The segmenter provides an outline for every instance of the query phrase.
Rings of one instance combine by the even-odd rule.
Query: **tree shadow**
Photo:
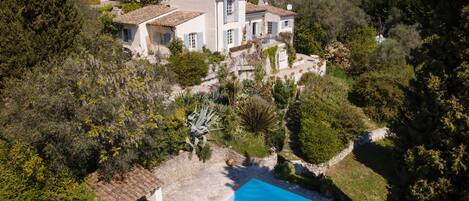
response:
[[[354,153],[356,160],[368,167],[378,174],[385,178],[388,183],[388,192],[387,199],[388,201],[397,199],[399,194],[398,184],[399,180],[399,175],[397,171],[396,153],[392,146],[387,146],[382,144],[374,143],[369,143],[371,144],[366,144],[354,150]]]

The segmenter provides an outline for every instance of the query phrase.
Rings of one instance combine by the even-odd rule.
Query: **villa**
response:
[[[150,5],[122,15],[115,18],[115,22],[123,25],[123,29],[121,34],[121,38],[124,42],[124,46],[134,53],[144,57],[153,54],[170,54],[167,46],[171,40],[178,38],[183,41],[186,48],[192,51],[201,50],[203,46],[214,52],[228,52],[231,48],[239,46],[250,40],[257,39],[274,39],[278,37],[280,33],[285,32],[293,33],[294,27],[294,18],[296,14],[294,12],[266,4],[256,5],[248,3],[244,0],[171,0],[162,5]]]

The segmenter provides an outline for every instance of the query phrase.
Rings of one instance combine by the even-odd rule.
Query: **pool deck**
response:
[[[224,163],[228,153],[228,149],[215,148],[212,154],[212,159],[204,163],[200,162],[195,156],[190,161],[188,153],[184,152],[159,166],[152,171],[164,183],[163,188],[163,200],[168,201],[225,201],[234,195],[234,191],[252,178],[257,178],[273,185],[278,186],[312,200],[317,201],[323,201],[330,200],[323,197],[316,192],[306,190],[294,185],[275,179],[272,174],[272,170],[275,165],[276,155],[266,158],[261,164],[251,165],[245,165],[239,164],[232,168],[229,167]]]

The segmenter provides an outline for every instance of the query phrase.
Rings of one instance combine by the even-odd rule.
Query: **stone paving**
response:
[[[306,190],[294,185],[275,179],[272,174],[272,170],[276,162],[276,154],[263,160],[257,165],[245,165],[238,163],[235,167],[231,168],[225,164],[225,160],[228,155],[233,153],[227,149],[215,148],[211,159],[205,163],[200,162],[195,156],[191,161],[189,158],[189,153],[184,152],[154,169],[153,172],[158,178],[164,182],[163,189],[163,200],[168,201],[224,201],[233,196],[235,190],[252,178],[257,178],[301,195],[312,200],[317,201],[330,200],[323,197],[316,192]]]

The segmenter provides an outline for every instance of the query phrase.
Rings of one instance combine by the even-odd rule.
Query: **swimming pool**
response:
[[[272,185],[257,179],[253,178],[246,183],[240,188],[236,191],[234,196],[226,201],[312,201],[299,195],[292,193],[288,191]]]

